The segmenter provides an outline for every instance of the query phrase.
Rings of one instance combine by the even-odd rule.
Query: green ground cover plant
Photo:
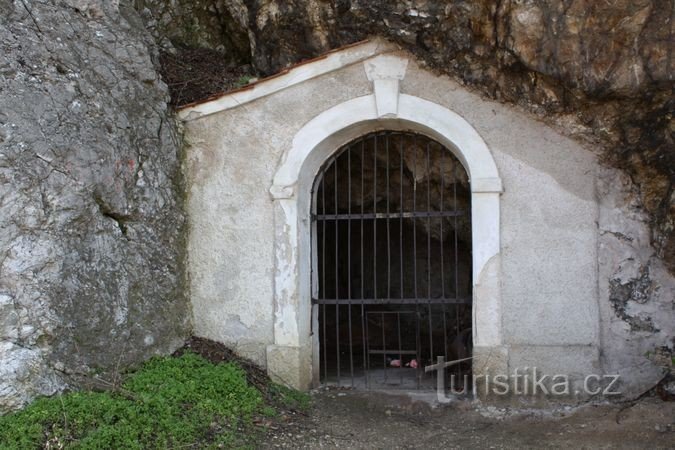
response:
[[[309,396],[269,382],[266,394],[247,381],[247,374],[237,362],[214,363],[192,352],[186,352],[177,357],[159,357],[150,360],[137,371],[128,375],[119,389],[102,392],[71,392],[48,398],[38,399],[23,410],[0,418],[0,449],[66,448],[81,449],[122,449],[252,447],[264,431],[253,425],[255,418],[275,416],[280,408],[308,408]]]

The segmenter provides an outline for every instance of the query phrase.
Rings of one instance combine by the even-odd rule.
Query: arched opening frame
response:
[[[396,91],[395,108],[382,115],[382,97],[376,90],[375,94],[356,98],[335,106],[323,112],[303,126],[294,137],[291,148],[285,152],[270,189],[274,201],[275,219],[275,280],[274,343],[267,348],[268,371],[273,378],[296,388],[305,389],[317,384],[319,371],[317,317],[312,311],[311,299],[312,273],[316,273],[312,259],[313,237],[311,217],[312,186],[323,163],[343,145],[367,133],[380,130],[409,131],[430,137],[448,148],[464,166],[470,178],[472,239],[474,376],[483,373],[506,373],[507,354],[502,342],[500,280],[500,223],[499,202],[502,185],[496,165],[486,144],[474,128],[459,115],[435,103]]]

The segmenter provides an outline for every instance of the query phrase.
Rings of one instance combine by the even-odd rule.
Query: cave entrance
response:
[[[434,363],[440,355],[447,361],[471,357],[472,348],[472,269],[470,207],[471,193],[467,174],[463,166],[449,150],[438,142],[420,134],[397,131],[378,131],[363,136],[340,148],[320,169],[312,189],[312,240],[313,244],[312,301],[313,313],[318,320],[320,379],[322,383],[365,388],[394,388],[413,389],[436,388],[435,372],[425,373],[424,366]],[[469,387],[471,364],[466,362],[446,371],[446,377],[454,376],[451,386],[458,390]]]

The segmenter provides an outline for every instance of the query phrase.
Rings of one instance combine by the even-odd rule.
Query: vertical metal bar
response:
[[[455,299],[459,299],[459,270],[458,266],[459,262],[458,253],[459,253],[458,244],[457,217],[455,213],[454,218],[454,263]],[[457,196],[457,182],[458,184],[457,171],[458,161],[455,157],[453,160],[453,194],[454,212],[458,213]],[[459,304],[455,304],[456,326],[458,336],[461,331],[460,328]],[[462,373],[461,363],[457,365],[459,377],[460,380],[463,380]]]
[[[326,299],[327,292],[326,277],[326,222],[325,218],[322,222],[322,282],[323,298]],[[322,305],[322,325],[323,331],[322,335],[323,343],[324,376],[324,383],[327,382],[328,377],[327,354],[326,313],[327,305]],[[322,197],[322,212],[325,216],[326,210],[325,185],[325,167],[322,173],[321,185]]]
[[[456,214],[453,216],[454,224],[454,255],[455,263],[454,267],[455,283],[455,298],[458,299],[459,297],[459,282],[458,275],[459,269],[458,264],[459,260],[458,255],[459,251],[458,246],[457,216]],[[457,213],[458,211],[457,198],[457,185],[458,181],[457,176],[457,170],[458,160],[453,161],[454,165],[453,171],[454,173],[453,194],[454,212]]]
[[[377,300],[377,219],[373,219],[373,285],[374,293],[373,298]],[[377,134],[374,134],[373,171],[373,213],[377,214]]]
[[[441,276],[441,298],[445,299],[444,267],[444,246],[443,242],[444,232],[444,217],[440,217],[440,254]],[[440,202],[440,211],[444,212],[444,191],[445,187],[444,180],[444,160],[446,149],[439,145],[440,157],[440,173],[441,179]],[[448,349],[446,305],[443,301],[442,306],[443,319],[444,337],[444,353],[445,361],[448,361]]]
[[[351,247],[352,243],[351,234],[351,227],[352,219],[350,217],[347,221],[348,231],[347,248],[348,246],[348,261],[347,265],[348,279],[348,315],[349,347],[350,368],[351,380],[351,386],[354,387],[354,376],[353,353],[352,322],[352,304],[351,281],[352,276],[351,253]],[[351,216],[352,210],[351,198],[352,192],[352,186],[351,173],[352,169],[351,160],[351,152],[352,148],[350,145],[347,150],[348,176],[348,214]]]
[[[384,369],[384,380],[386,384],[387,376],[387,371],[386,350],[386,342],[385,329],[385,325],[384,321],[385,315],[384,313],[381,313],[381,322],[382,338],[382,342]]]
[[[398,342],[399,358],[399,369],[403,367],[402,352],[401,326],[400,316],[400,312],[396,313],[397,321]],[[403,372],[404,371],[400,370],[399,371],[400,375],[400,384],[402,387],[403,383]]]
[[[372,221],[373,227],[373,298],[377,300],[377,220],[375,217]],[[373,213],[377,214],[377,140],[377,134],[373,134],[373,146],[374,150],[373,153]],[[386,369],[386,354],[385,357],[385,371]]]
[[[404,252],[403,245],[403,214],[404,209],[403,190],[404,161],[403,156],[404,146],[403,148],[404,134],[399,134],[399,181],[400,187],[399,191],[400,199],[400,208],[401,216],[399,222],[399,230],[400,276],[400,298],[404,299],[403,256]],[[401,338],[400,313],[398,319],[398,330],[399,352],[401,352],[402,343]],[[400,379],[400,384],[403,385],[403,365],[402,354],[399,353],[399,360],[401,364]]]
[[[389,153],[389,134],[385,134],[386,161],[387,165],[386,170],[386,187],[387,191],[386,198],[386,208],[387,216],[386,221],[387,243],[387,298],[391,300],[391,250],[390,227],[390,219],[389,215],[390,211],[390,170],[389,166],[390,162]]]
[[[321,340],[320,345],[323,344],[323,349],[320,361],[323,360],[323,368],[320,374],[320,380],[323,380],[323,384],[327,383],[328,379],[327,372],[327,364],[326,341],[326,328],[325,313],[326,305],[316,305],[319,307],[319,311],[322,316],[321,331]]]
[[[363,369],[368,381],[367,344],[366,346],[367,334],[367,330],[365,314],[365,307],[363,302],[364,296],[365,273],[364,270],[364,223],[363,215],[364,211],[364,177],[365,155],[365,140],[362,140],[361,145],[361,211],[362,217],[360,220],[360,249],[361,291],[361,311],[362,335],[363,357]]]
[[[429,215],[427,218],[427,301],[430,349],[430,360],[432,364],[435,359],[433,349],[433,327],[431,301],[431,219]],[[430,146],[429,141],[427,141],[426,148],[426,162],[427,184],[427,212],[431,211],[430,195],[431,187],[430,158],[429,151],[430,153]]]
[[[417,219],[413,216],[413,272],[414,284],[413,284],[415,299],[415,306],[416,324],[417,333],[415,347],[417,354],[417,367],[421,366],[421,360],[422,340],[420,334],[420,317],[419,300],[417,294]],[[413,212],[417,210],[417,136],[413,134],[413,143],[412,148],[415,153],[413,157]],[[415,374],[417,379],[417,389],[420,389],[420,373],[418,369]]]
[[[420,315],[418,310],[415,315],[416,315],[416,356],[417,366],[416,373],[417,389],[420,389],[421,376],[422,372],[420,370],[422,365],[421,362],[421,342],[420,319]]]
[[[365,375],[366,382],[366,387],[369,388],[370,386],[370,375],[369,371],[370,365],[370,355],[369,326],[369,322],[366,316],[365,323],[365,337],[364,341],[365,345],[364,357],[366,358]]]
[[[336,299],[340,299],[339,290],[339,224],[337,218],[334,220],[335,226],[335,291]],[[339,304],[337,301],[335,306],[336,320],[336,345],[337,379],[337,385],[340,386],[340,335],[339,324],[340,320],[339,315]],[[334,167],[334,183],[335,215],[339,214],[338,201],[338,159],[337,157],[333,163]]]
[[[413,217],[413,263],[414,285],[415,310],[416,312],[416,349],[417,353],[416,358],[418,368],[416,373],[417,383],[417,389],[420,389],[421,373],[418,369],[421,365],[421,346],[420,323],[420,318],[417,283],[417,251],[416,228],[416,219]],[[413,135],[413,148],[414,152],[413,173],[413,212],[417,211],[416,206],[417,173],[417,140],[416,135]]]
[[[390,194],[389,189],[389,132],[385,136],[384,144],[387,155],[387,223],[387,289],[387,298],[391,300],[391,236],[389,227],[391,219],[389,217],[389,198]],[[387,373],[385,370],[385,380],[387,379],[386,375]]]
[[[400,160],[399,162],[400,166],[399,170],[400,174],[399,176],[400,180],[400,211],[401,215],[399,223],[399,241],[400,263],[400,297],[404,299],[404,289],[403,266],[404,255],[403,242],[403,214],[404,210],[403,189],[404,164],[403,153],[404,150],[403,145],[404,136],[402,133],[399,137],[399,146]]]
[[[413,261],[414,283],[414,294],[416,306],[416,312],[417,310],[418,299],[417,280],[417,252],[416,229],[416,220],[413,216]],[[413,148],[414,152],[413,173],[413,212],[417,211],[416,210],[416,199],[417,179],[416,175],[417,167],[417,151],[416,142],[417,144],[416,136],[413,136]]]

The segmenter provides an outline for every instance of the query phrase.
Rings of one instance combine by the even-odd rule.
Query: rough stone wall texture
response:
[[[638,195],[649,216],[652,245],[671,270],[675,271],[675,164],[673,79],[675,72],[673,59],[675,20],[675,0],[620,0],[609,2],[590,0],[455,0],[444,2],[420,0],[202,0],[195,2],[184,0],[137,0],[137,4],[149,20],[158,39],[214,46],[234,60],[249,63],[262,75],[269,75],[289,64],[330,49],[374,35],[390,38],[413,52],[433,68],[449,74],[495,99],[520,105],[538,115],[568,135],[583,139],[596,147],[604,147],[608,162],[626,171],[639,188]],[[247,44],[249,49],[248,58],[242,53]]]
[[[671,351],[675,327],[674,311],[675,279],[656,256],[649,242],[649,216],[644,212],[628,175],[597,161],[597,154],[511,106],[483,98],[449,79],[419,68],[415,59],[411,57],[400,89],[404,94],[423,97],[458,113],[474,126],[490,148],[506,190],[500,197],[501,255],[491,263],[500,265],[501,326],[494,329],[504,346],[479,354],[494,376],[497,370],[534,367],[544,374],[568,374],[575,384],[589,374],[620,374],[620,385],[614,386],[628,398],[635,398],[655,385],[663,376],[670,359],[652,360],[657,350],[665,356]],[[275,253],[285,258],[288,248],[279,225],[287,222],[280,206],[270,199],[269,188],[283,153],[290,148],[299,130],[318,114],[344,102],[373,92],[362,64],[354,64],[244,104],[185,122],[185,136],[190,145],[186,160],[189,177],[190,266],[196,334],[229,344],[264,364],[284,379],[292,380],[300,359],[276,346],[265,355],[265,345],[275,343],[271,331],[275,320],[272,295],[276,280]],[[296,322],[292,311],[284,311],[282,327],[307,326],[301,319]],[[482,272],[477,289],[479,297],[484,295],[489,268]],[[477,320],[488,310],[477,305]],[[336,54],[344,57],[357,47]],[[279,208],[276,217],[271,217],[273,206]],[[581,396],[560,401],[582,401]],[[316,68],[327,60],[313,62]],[[338,203],[346,201],[338,194]]]
[[[675,344],[671,327],[660,322],[671,316],[674,305],[675,241],[675,100],[673,93],[675,31],[675,0],[618,0],[606,3],[593,0],[451,0],[446,2],[419,0],[206,0],[217,14],[225,14],[233,27],[221,22],[218,34],[238,35],[238,42],[248,41],[250,59],[242,58],[242,64],[251,64],[260,75],[268,75],[288,65],[332,48],[376,35],[393,40],[417,55],[429,68],[448,75],[492,99],[514,104],[532,113],[565,134],[582,141],[617,171],[609,170],[597,187],[601,212],[598,226],[601,236],[598,249],[600,286],[602,357],[608,371],[623,369],[635,388],[644,387],[655,378],[660,364],[651,364],[643,356],[655,350],[671,354]],[[144,0],[145,15],[152,16],[167,8],[167,0]],[[184,19],[169,23],[175,36],[187,27]],[[171,1],[173,10],[187,10],[190,1]],[[227,54],[241,54],[241,44],[235,51],[220,47]]]
[[[51,394],[67,386],[83,383],[94,373],[109,381],[117,371],[157,353],[173,351],[189,333],[190,310],[183,288],[183,244],[182,183],[179,168],[179,142],[167,109],[168,92],[155,69],[156,51],[135,10],[116,1],[56,0],[0,1],[0,413],[20,406],[36,396]]]
[[[141,15],[144,22],[159,46],[165,49],[172,49],[176,46],[192,48],[209,48],[220,51],[229,55],[232,62],[250,61],[249,50],[249,41],[246,31],[230,13],[224,2],[209,0],[198,0],[175,2],[159,2],[155,0],[133,0],[134,7]]]
[[[173,349],[188,331],[189,309],[183,288],[181,191],[176,134],[167,114],[167,92],[154,69],[155,51],[134,10],[116,0],[0,0],[0,317],[0,411],[15,408],[36,395],[53,393],[75,380],[77,374],[99,371],[107,373],[155,353]],[[166,50],[175,45],[207,47],[223,51],[234,64],[251,64],[262,76],[325,50],[372,35],[383,35],[407,47],[430,65],[493,98],[523,106],[569,134],[606,149],[607,159],[627,174],[619,193],[611,181],[599,193],[607,196],[603,242],[608,248],[600,293],[606,301],[603,319],[613,324],[603,339],[640,343],[623,356],[672,339],[657,332],[659,307],[672,305],[672,280],[661,262],[672,272],[675,262],[675,154],[673,140],[673,0],[618,0],[610,3],[587,0],[416,1],[362,0],[136,0],[135,5],[154,36]],[[636,216],[634,237],[612,224],[611,212],[620,209]]]
[[[627,175],[615,169],[606,168],[599,172],[596,186],[599,204],[598,219],[599,296],[600,300],[602,364],[604,372],[621,375],[619,388],[627,397],[641,395],[666,373],[668,369],[673,370],[672,358],[675,332],[674,300],[675,296],[675,278],[656,255],[650,245],[649,217],[641,206],[632,183]]]

